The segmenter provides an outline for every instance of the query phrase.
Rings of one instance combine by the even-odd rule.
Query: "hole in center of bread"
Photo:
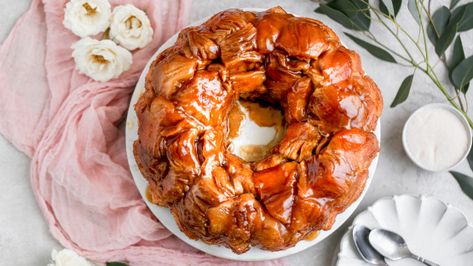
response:
[[[284,134],[285,126],[281,110],[271,106],[261,103],[242,100],[238,100],[234,105],[229,115],[228,123],[228,136],[231,140],[231,151],[242,159],[248,162],[253,162],[263,159],[280,141]]]

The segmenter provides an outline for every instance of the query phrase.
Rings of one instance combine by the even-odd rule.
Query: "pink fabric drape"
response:
[[[96,82],[77,72],[71,55],[71,45],[79,39],[62,26],[66,0],[33,0],[30,8],[18,21],[0,48],[0,132],[21,151],[31,157],[31,179],[36,198],[53,236],[63,245],[97,262],[116,261],[127,261],[132,265],[157,265],[222,264],[237,263],[209,256],[188,246],[170,234],[149,212],[139,194],[129,172],[125,153],[124,130],[118,126],[123,121],[135,83],[149,58],[164,41],[186,24],[191,4],[191,0],[137,0],[129,1],[111,0],[112,7],[124,3],[132,3],[147,13],[155,30],[153,42],[144,48],[133,53],[133,67],[118,78],[105,83]]]

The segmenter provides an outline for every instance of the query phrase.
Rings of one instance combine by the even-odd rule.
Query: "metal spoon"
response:
[[[398,234],[391,231],[386,230],[382,229],[372,229],[369,235],[369,241],[372,246],[381,254],[385,257],[391,260],[397,260],[405,258],[412,258],[417,260],[429,266],[439,266],[439,265],[421,257],[412,253],[408,248],[406,243],[404,239]]]
[[[357,250],[361,257],[367,262],[371,264],[378,265],[387,265],[385,261],[383,256],[373,248],[369,242],[368,237],[370,233],[370,229],[362,225],[354,225],[352,231],[352,236]]]

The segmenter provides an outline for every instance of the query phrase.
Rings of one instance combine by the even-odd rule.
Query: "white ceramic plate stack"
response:
[[[377,165],[378,157],[374,159],[369,169],[369,176],[363,192],[357,200],[342,213],[337,216],[335,222],[330,230],[326,231],[321,231],[317,237],[313,240],[307,241],[301,241],[293,247],[285,250],[274,252],[263,250],[256,247],[251,248],[248,252],[239,255],[234,253],[229,249],[222,246],[210,245],[203,242],[190,239],[184,233],[180,231],[175,221],[168,208],[163,208],[149,202],[146,198],[146,194],[147,182],[139,170],[133,154],[133,143],[137,139],[138,123],[134,107],[139,97],[144,91],[145,78],[151,64],[159,54],[160,52],[174,44],[177,38],[177,33],[163,44],[157,52],[151,57],[140,78],[133,93],[127,117],[126,130],[126,148],[128,161],[135,183],[145,202],[154,215],[158,218],[163,225],[175,235],[188,244],[202,251],[215,256],[228,259],[244,261],[258,261],[275,259],[294,254],[310,247],[320,242],[331,234],[343,224],[347,220],[357,207],[363,198],[371,183]],[[248,136],[254,139],[268,139],[267,136],[254,136],[255,132],[268,132],[263,130],[256,130],[251,129],[242,131],[247,132],[252,132],[253,135]],[[380,142],[380,127],[378,123],[375,133]],[[199,25],[206,21],[208,17],[191,25]],[[264,11],[261,9],[244,9],[250,11]],[[243,124],[253,125],[254,123],[244,123]],[[246,142],[239,140],[243,143]]]
[[[356,217],[353,224],[365,225],[369,228],[383,228],[400,234],[405,240],[410,250],[414,253],[430,260],[443,266],[473,266],[473,227],[469,225],[465,217],[458,209],[435,198],[423,196],[400,195],[381,199]],[[342,238],[336,264],[338,266],[365,266],[372,265],[363,261],[356,249],[352,237],[352,230],[350,227],[348,231]],[[404,259],[399,261],[386,261],[390,265],[424,265],[412,259]]]

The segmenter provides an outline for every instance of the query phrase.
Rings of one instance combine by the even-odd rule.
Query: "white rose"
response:
[[[53,248],[51,255],[51,257],[53,262],[47,265],[50,266],[94,266],[94,264],[90,262],[73,251],[68,249],[64,249],[58,252],[54,249]]]
[[[121,74],[129,69],[132,63],[132,54],[127,50],[117,45],[113,41],[107,40],[95,40],[87,37],[73,44],[73,51],[72,55],[76,63],[76,67],[81,73],[85,74],[95,80],[104,82],[117,77]]]
[[[92,36],[104,31],[110,26],[111,6],[108,0],[72,0],[65,6],[65,14],[63,23],[66,28],[70,30],[75,34],[81,37]]]
[[[110,29],[110,38],[120,45],[130,50],[146,47],[145,46],[152,41],[153,31],[150,21],[145,12],[128,3],[127,5],[118,6],[113,10]]]

